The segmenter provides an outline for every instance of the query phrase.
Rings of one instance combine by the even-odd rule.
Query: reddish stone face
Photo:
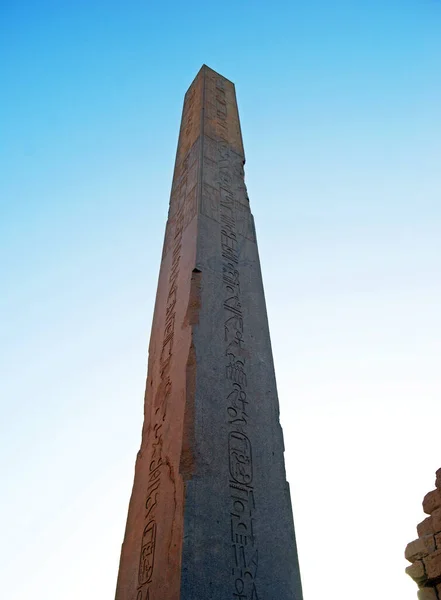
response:
[[[429,516],[417,526],[418,539],[408,544],[404,556],[413,564],[406,569],[406,573],[413,578],[420,588],[418,595],[419,600],[438,600],[441,596],[436,595],[441,591],[439,584],[441,580],[441,468],[436,473],[436,489],[428,493],[423,500],[423,510]]]
[[[191,411],[192,387],[194,388],[195,361],[191,343],[193,322],[197,319],[197,302],[193,272],[195,265],[197,230],[197,186],[199,163],[198,143],[201,127],[202,89],[203,76],[199,73],[186,95],[179,139],[171,197],[149,351],[148,372],[145,396],[145,416],[141,446],[136,462],[134,482],[121,558],[116,595],[116,600],[143,600],[156,598],[166,600],[175,600],[179,597],[183,527],[184,473],[192,474],[192,438],[188,431],[192,420]]]
[[[233,149],[243,155],[241,134],[233,84],[217,75],[224,82],[221,103],[216,104],[214,78],[207,76],[207,68],[203,67],[186,93],[181,124],[156,302],[149,351],[148,373],[145,397],[145,417],[141,446],[136,462],[135,475],[120,563],[116,595],[116,600],[177,600],[180,595],[185,480],[193,473],[193,450],[194,392],[196,372],[196,360],[192,339],[192,328],[198,321],[200,275],[195,269],[197,236],[197,213],[200,202],[201,136],[202,127],[214,140],[219,134],[218,107],[226,109],[221,132]]]

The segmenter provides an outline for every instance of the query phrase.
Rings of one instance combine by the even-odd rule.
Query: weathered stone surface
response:
[[[436,471],[436,476],[435,485],[437,489],[441,490],[441,468]]]
[[[244,155],[234,85],[204,65],[190,87],[185,98],[150,342],[143,436],[138,455],[117,584],[116,600],[256,600],[260,599],[301,600],[302,595],[289,490],[284,467],[284,449],[264,295],[253,218],[244,181]]]
[[[425,587],[418,590],[418,600],[438,600],[438,597],[435,588],[431,587]]]
[[[417,561],[405,569],[406,574],[408,574],[415,582],[419,584],[423,584],[427,579],[425,571],[423,561]]]
[[[436,509],[441,508],[441,490],[435,489],[426,495],[423,500],[423,511],[427,514],[431,515]]]
[[[441,550],[437,550],[428,556],[423,559],[423,561],[428,579],[433,580],[437,580],[435,579],[441,578]]]
[[[433,512],[430,518],[431,518],[431,525],[432,529],[435,534],[441,532],[441,508],[436,508]]]
[[[435,535],[435,539],[436,549],[441,549],[441,533],[439,533]]]
[[[437,590],[438,598],[439,599],[441,599],[441,584],[437,584],[435,588]]]
[[[435,534],[436,534],[441,532],[441,508],[437,508],[432,512],[431,516],[432,522],[432,526]]]
[[[432,520],[432,516],[429,516],[420,523],[417,526],[417,532],[419,537],[422,537],[428,535],[433,535],[435,532],[433,528]]]
[[[405,552],[405,557],[409,562],[414,562],[423,558],[432,552],[434,552],[436,548],[434,535],[427,535],[410,542],[407,546]]]

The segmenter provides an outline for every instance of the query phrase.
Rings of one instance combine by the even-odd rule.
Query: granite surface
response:
[[[302,600],[302,594],[289,489],[285,474],[283,441],[265,301],[253,218],[244,181],[244,154],[234,84],[204,65],[186,93],[181,126],[150,342],[145,401],[145,418],[141,447],[138,455],[117,584],[116,600]]]

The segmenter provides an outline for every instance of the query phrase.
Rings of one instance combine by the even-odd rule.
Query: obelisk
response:
[[[116,600],[302,600],[301,586],[289,488],[285,475],[283,434],[279,422],[279,407],[254,222],[244,181],[244,153],[234,84],[204,65],[185,95],[150,343],[141,448],[138,454],[117,583]]]

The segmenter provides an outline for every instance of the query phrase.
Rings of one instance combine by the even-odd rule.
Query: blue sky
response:
[[[423,518],[420,503],[441,464],[439,439],[441,375],[440,190],[441,4],[434,0],[223,2],[2,2],[0,6],[0,50],[3,93],[0,99],[0,367],[0,467],[4,478],[0,503],[0,577],[7,600],[56,600],[104,600],[113,597],[135,458],[140,439],[148,342],[183,96],[203,62],[236,83],[246,154],[246,178],[258,234],[285,437],[287,473],[292,490],[305,600],[321,600],[325,581],[328,600],[372,599],[372,595],[414,600],[417,588],[404,574],[404,545],[416,535],[415,524]]]

